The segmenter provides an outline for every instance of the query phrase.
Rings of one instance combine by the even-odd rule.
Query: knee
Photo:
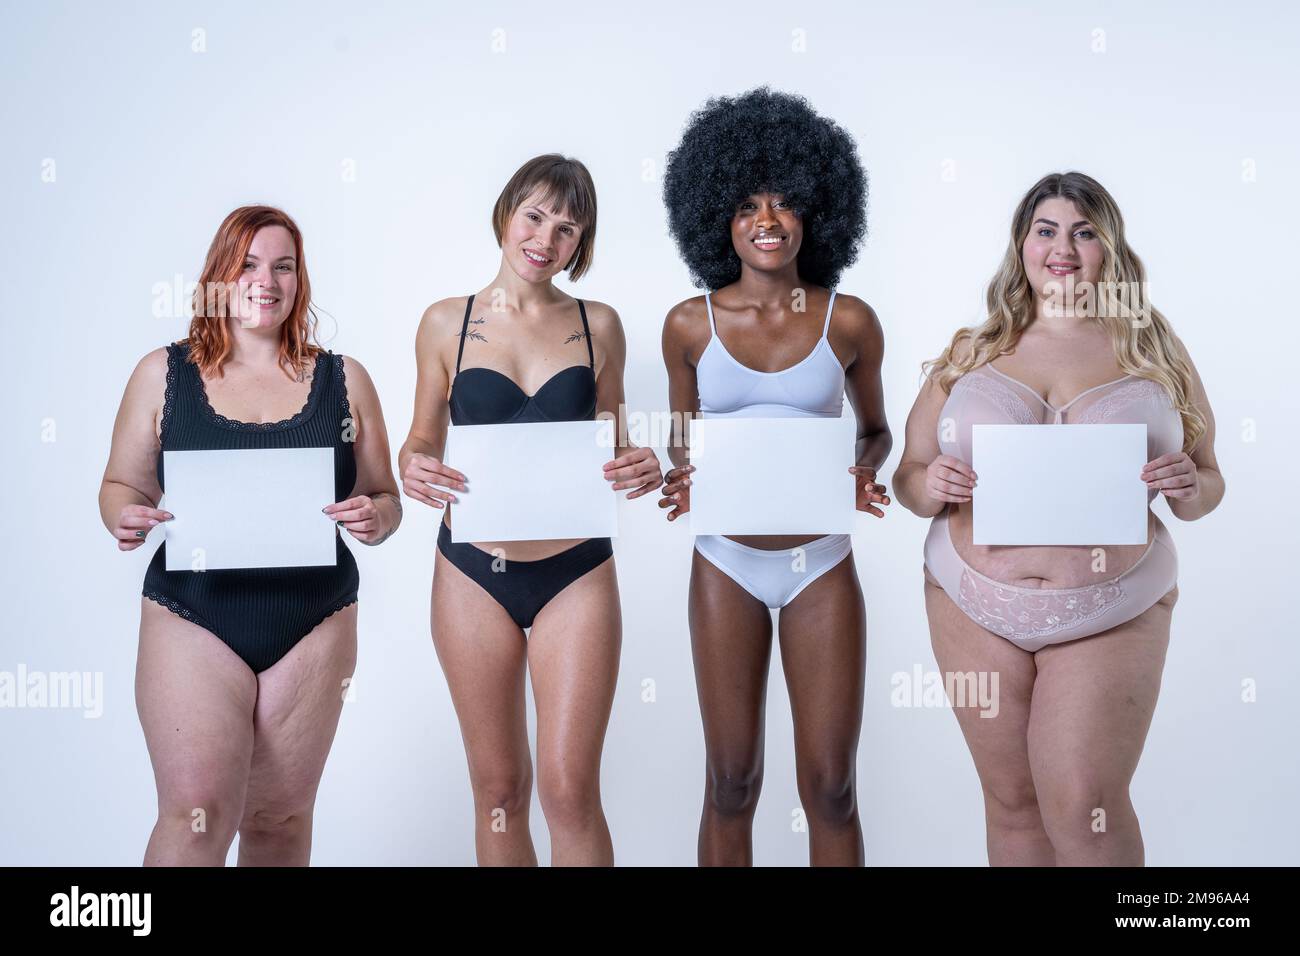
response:
[[[240,797],[219,786],[204,786],[201,780],[194,780],[187,787],[160,791],[157,827],[195,844],[216,843],[223,852],[234,838],[242,808]]]
[[[762,764],[727,762],[709,762],[706,795],[707,805],[715,813],[722,816],[751,816],[757,804],[762,780]]]
[[[1053,844],[1094,843],[1117,827],[1122,826],[1132,817],[1132,811],[1127,780],[1106,780],[1091,773],[1064,774],[1059,781],[1046,788],[1041,798],[1043,820],[1050,830]]]
[[[517,816],[525,816],[531,797],[531,775],[527,767],[514,770],[504,770],[478,774],[472,782],[477,814],[485,818],[493,825],[503,829],[508,821]]]
[[[1022,779],[1018,778],[992,782],[983,786],[986,820],[988,827],[1003,830],[1041,830],[1043,823],[1037,793],[1032,779],[1027,776]]]
[[[312,823],[312,807],[267,806],[247,808],[239,828],[241,846],[248,843],[277,844],[290,844],[299,842],[309,837]]]
[[[852,821],[856,815],[855,768],[851,763],[829,762],[806,774],[800,774],[799,789],[805,811],[813,821],[836,826],[842,826]]]
[[[561,770],[549,771],[544,769],[539,772],[538,789],[539,799],[549,827],[564,829],[582,829],[588,826],[601,815],[598,780],[590,775]]]

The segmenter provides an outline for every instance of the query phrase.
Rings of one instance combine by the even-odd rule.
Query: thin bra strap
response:
[[[823,331],[823,338],[825,338],[828,334],[832,316],[833,305],[836,295],[836,291],[832,290],[829,301]]]
[[[582,300],[577,300],[579,306],[585,340],[588,348],[590,364],[594,373],[594,352],[584,304]]]
[[[711,304],[710,292],[706,292],[705,296],[711,335],[713,337],[717,337],[716,325]]]
[[[471,294],[468,299],[464,317],[456,365],[456,373],[459,374],[466,339],[468,336],[468,325],[475,296],[475,294]]]

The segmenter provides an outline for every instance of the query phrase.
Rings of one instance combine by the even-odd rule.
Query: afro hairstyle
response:
[[[783,195],[802,218],[804,233],[797,261],[800,278],[814,284],[834,289],[843,271],[855,261],[866,230],[868,183],[852,136],[833,121],[817,114],[803,97],[763,86],[734,97],[715,97],[691,115],[678,146],[668,156],[663,189],[670,231],[696,286],[715,290],[738,280],[742,265],[731,240],[730,225],[740,200],[765,190]]]

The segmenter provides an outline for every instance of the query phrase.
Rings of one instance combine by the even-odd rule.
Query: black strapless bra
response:
[[[460,369],[474,298],[471,294],[466,309],[454,377],[448,401],[453,425],[469,425],[593,420],[596,413],[596,391],[593,348],[583,301],[578,300],[590,366],[573,365],[557,372],[530,397],[506,374],[483,367]],[[449,525],[443,520],[439,525],[438,548],[444,557],[478,585],[503,608],[521,630],[531,627],[536,617],[557,593],[613,556],[610,538],[589,538],[557,554],[537,560],[510,562],[510,574],[500,574],[494,556],[468,542],[452,543]]]
[[[589,355],[590,366],[573,365],[557,372],[530,397],[506,374],[484,367],[472,367],[462,372],[460,368],[475,296],[471,295],[467,302],[456,366],[449,399],[451,420],[454,425],[467,425],[592,420],[595,416],[597,396],[594,369],[594,353],[584,303],[577,300]]]

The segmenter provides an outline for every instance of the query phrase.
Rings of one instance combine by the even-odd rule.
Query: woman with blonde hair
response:
[[[221,865],[237,832],[239,865],[305,865],[309,862],[314,801],[356,658],[358,569],[338,529],[366,545],[379,544],[395,531],[402,517],[379,398],[366,370],[353,358],[328,352],[317,343],[301,231],[287,214],[269,206],[247,206],[229,213],[212,241],[194,298],[195,313],[186,339],[146,354],[130,378],[118,413],[99,499],[102,519],[123,552],[139,548],[150,529],[174,517],[158,507],[164,487],[163,451],[302,448],[333,449],[334,500],[321,502],[323,519],[335,522],[336,563],[328,566],[167,571],[165,543],[156,550],[144,577],[136,684],[137,706],[156,777],[159,814],[146,851],[146,864]]]
[[[1154,711],[1177,597],[1177,561],[1171,537],[1159,518],[1149,511],[1147,544],[1119,546],[980,546],[972,543],[972,492],[979,478],[971,467],[971,429],[974,424],[1146,424],[1148,461],[1140,472],[1150,500],[1162,493],[1178,518],[1192,521],[1214,510],[1225,491],[1214,453],[1214,420],[1206,393],[1190,357],[1165,317],[1146,299],[1144,268],[1125,240],[1123,220],[1115,201],[1099,183],[1078,171],[1045,176],[1022,198],[1012,220],[1010,246],[987,292],[987,318],[981,326],[959,330],[941,356],[926,364],[927,379],[908,418],[904,456],[894,478],[896,496],[911,512],[934,519],[925,545],[925,594],[933,648],[942,673],[995,672],[999,677],[998,711],[991,719],[972,707],[954,706],[984,791],[989,861],[996,865],[1142,865],[1144,844],[1128,791]]]

